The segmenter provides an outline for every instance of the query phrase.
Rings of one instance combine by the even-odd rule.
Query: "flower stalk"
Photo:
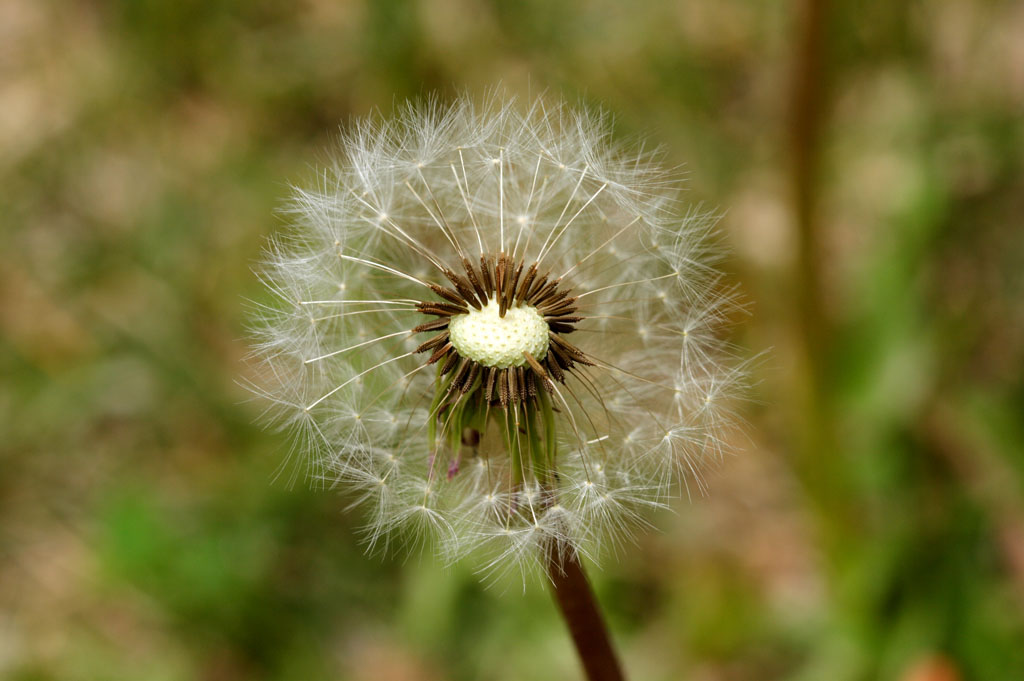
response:
[[[589,681],[625,681],[620,663],[612,646],[608,631],[583,568],[575,551],[562,552],[553,542],[549,547],[546,556],[546,570],[552,585],[552,594],[565,621]]]

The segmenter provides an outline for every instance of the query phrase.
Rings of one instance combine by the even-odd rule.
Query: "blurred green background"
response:
[[[1024,679],[1024,6],[1015,1],[798,1],[402,0],[272,2],[268,0],[3,0],[0,17],[0,678],[19,680],[294,680],[572,679],[581,674],[556,611],[542,588],[484,588],[467,568],[442,569],[428,556],[386,561],[363,556],[354,519],[338,494],[273,479],[287,441],[255,424],[259,408],[235,382],[247,374],[244,299],[264,296],[250,269],[268,235],[284,226],[274,211],[328,150],[340,123],[424,93],[482,92],[496,83],[523,95],[543,91],[608,107],[622,136],[647,133],[688,176],[688,199],[721,210],[728,271],[752,303],[732,338],[752,354],[771,348],[756,369],[738,454],[707,474],[709,493],[655,519],[659,529],[593,574],[632,679],[941,681]]]

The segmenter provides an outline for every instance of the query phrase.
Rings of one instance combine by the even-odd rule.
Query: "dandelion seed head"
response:
[[[295,434],[291,458],[303,457],[310,480],[347,488],[366,514],[365,539],[369,551],[389,550],[397,544],[430,546],[448,561],[476,554],[483,572],[527,574],[552,544],[590,557],[620,545],[647,526],[649,511],[663,507],[681,483],[701,488],[700,465],[707,455],[722,455],[735,415],[728,406],[742,391],[744,368],[719,333],[737,308],[735,290],[722,283],[713,236],[714,216],[679,208],[678,179],[658,165],[658,154],[613,140],[608,115],[541,99],[520,104],[496,95],[479,104],[462,97],[448,105],[431,99],[401,108],[394,118],[358,120],[343,136],[331,161],[286,206],[295,228],[271,244],[260,273],[272,300],[258,304],[252,351],[262,360],[264,380],[255,390],[266,399],[273,422]]]

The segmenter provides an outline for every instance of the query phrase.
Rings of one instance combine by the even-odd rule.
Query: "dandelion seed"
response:
[[[393,537],[432,547],[448,560],[481,550],[483,571],[529,573],[552,555],[593,555],[627,541],[647,524],[647,511],[665,505],[681,480],[700,487],[701,458],[722,453],[730,403],[743,374],[715,333],[734,308],[735,295],[718,281],[708,215],[677,210],[673,177],[658,168],[654,154],[613,145],[606,116],[537,101],[524,109],[494,97],[479,108],[464,98],[447,107],[433,101],[404,107],[394,121],[362,120],[343,137],[335,160],[311,189],[296,190],[291,209],[297,233],[273,242],[261,275],[279,304],[261,308],[255,350],[268,367],[266,384],[259,388],[299,436],[295,450],[306,456],[312,478],[348,487],[367,514],[366,541],[370,550],[387,549]]]

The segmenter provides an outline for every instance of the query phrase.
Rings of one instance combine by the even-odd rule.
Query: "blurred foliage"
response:
[[[0,426],[0,677],[26,681],[93,679],[563,679],[579,674],[566,634],[543,589],[509,584],[486,588],[463,568],[442,569],[429,558],[367,559],[343,497],[290,485],[277,468],[288,443],[256,425],[260,409],[235,382],[247,373],[244,300],[264,295],[250,270],[289,190],[326,153],[339,122],[426,92],[483,91],[499,82],[514,92],[563,94],[616,111],[620,134],[648,133],[687,174],[690,200],[721,208],[731,271],[753,303],[735,338],[752,352],[773,348],[757,370],[742,453],[708,474],[709,493],[656,520],[660,529],[594,576],[633,679],[950,680],[1024,678],[1024,46],[1024,7],[1008,0],[833,2],[826,26],[826,105],[816,199],[821,282],[801,281],[797,273],[788,130],[799,4],[742,0],[640,3],[471,0],[304,2],[7,0],[0,7]],[[795,294],[806,285],[821,286],[822,346],[802,349]],[[820,371],[814,409],[806,401],[809,365]]]

